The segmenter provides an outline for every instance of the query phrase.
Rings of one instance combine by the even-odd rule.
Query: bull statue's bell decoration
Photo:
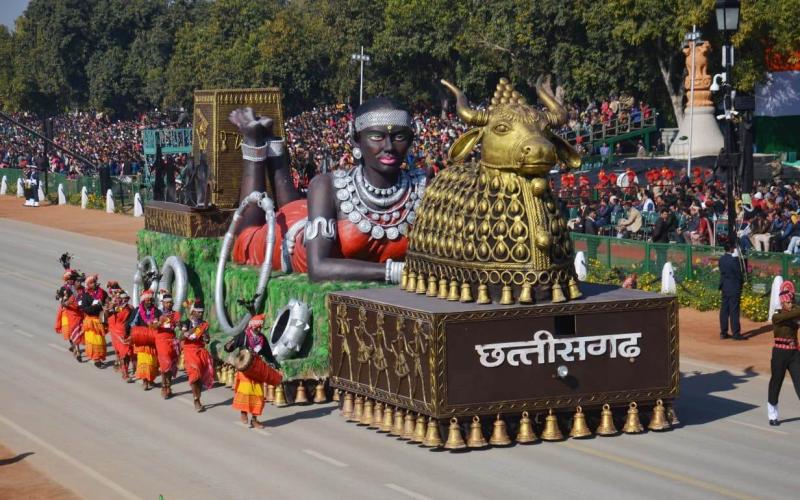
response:
[[[624,433],[631,434],[636,434],[644,432],[644,429],[642,425],[639,417],[638,406],[636,402],[631,402],[629,405],[629,409],[627,415],[625,424],[622,430]]]
[[[509,304],[547,300],[555,302],[581,297],[573,264],[573,247],[565,220],[559,213],[558,200],[548,185],[547,174],[558,161],[574,169],[580,165],[580,156],[570,145],[550,130],[565,124],[567,112],[539,79],[535,91],[547,110],[541,111],[528,104],[506,79],[501,78],[489,109],[477,110],[472,108],[464,94],[448,81],[441,81],[456,97],[458,117],[473,127],[456,140],[449,152],[451,166],[439,174],[428,188],[416,212],[416,220],[410,233],[405,271],[406,290],[438,297],[445,291],[433,289],[446,283],[447,299],[468,302]],[[470,154],[481,143],[480,160],[470,160]]]

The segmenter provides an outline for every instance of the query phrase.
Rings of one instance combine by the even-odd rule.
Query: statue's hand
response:
[[[251,107],[234,109],[229,116],[230,122],[236,125],[243,137],[246,144],[254,146],[260,146],[264,144],[268,137],[272,136],[273,119],[266,117],[256,117]]]

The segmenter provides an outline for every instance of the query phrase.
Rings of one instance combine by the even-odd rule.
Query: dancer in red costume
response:
[[[196,300],[190,308],[188,320],[182,323],[181,329],[185,368],[194,399],[194,406],[196,411],[203,411],[203,406],[200,400],[202,389],[210,389],[214,382],[214,375],[213,360],[205,346],[210,340],[208,331],[209,325],[203,318],[204,309],[201,301]]]

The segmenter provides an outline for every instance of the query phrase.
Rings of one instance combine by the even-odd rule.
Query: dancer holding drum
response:
[[[69,349],[80,363],[80,346],[73,343],[73,333],[78,337],[81,331],[83,319],[83,313],[78,304],[79,293],[81,293],[81,288],[79,283],[80,273],[74,270],[68,269],[63,276],[64,284],[57,292],[57,298],[60,304],[57,320],[56,331],[60,333],[65,341],[69,342]]]
[[[200,300],[195,300],[190,309],[188,321],[184,322],[181,329],[185,368],[194,399],[194,406],[196,411],[203,411],[203,406],[200,400],[202,389],[210,389],[214,382],[214,374],[213,361],[205,346],[210,340],[208,331],[209,327],[208,322],[203,320],[204,307]]]
[[[161,394],[164,399],[168,399],[172,396],[171,385],[173,379],[177,372],[177,365],[180,345],[176,342],[175,329],[179,326],[180,318],[180,312],[173,310],[173,297],[167,292],[162,290],[162,306],[161,313],[158,320],[158,326],[155,333],[155,344],[159,368],[162,378],[162,385]]]
[[[107,312],[106,318],[109,332],[111,336],[112,345],[115,351],[118,365],[123,381],[130,383],[135,381],[130,375],[129,367],[131,359],[132,349],[129,341],[130,329],[130,324],[134,315],[134,310],[129,304],[129,295],[121,290],[112,301],[111,307]]]
[[[131,325],[131,339],[133,346],[133,350],[136,355],[136,366],[135,377],[143,381],[143,387],[146,392],[151,388],[159,371],[158,359],[155,347],[155,333],[161,313],[154,303],[152,290],[145,290],[140,296],[140,304]]]
[[[270,348],[265,337],[261,331],[264,323],[264,314],[253,316],[243,332],[230,339],[224,346],[226,352],[240,351],[237,357],[237,372],[234,384],[234,393],[233,408],[239,410],[242,423],[248,425],[248,413],[252,416],[249,422],[250,427],[260,429],[265,426],[256,418],[261,415],[265,403],[264,392],[264,384],[277,385],[283,380],[281,374],[269,366],[268,362],[272,360]]]

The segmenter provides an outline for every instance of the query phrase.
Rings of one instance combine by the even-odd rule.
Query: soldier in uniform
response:
[[[774,335],[774,342],[771,361],[771,376],[768,387],[768,411],[769,425],[774,426],[779,425],[778,416],[778,402],[779,396],[786,371],[790,373],[797,396],[800,398],[800,354],[797,337],[798,329],[797,321],[800,317],[800,306],[794,304],[795,287],[791,281],[787,281],[782,284],[780,295],[781,309],[773,315],[772,319]]]

